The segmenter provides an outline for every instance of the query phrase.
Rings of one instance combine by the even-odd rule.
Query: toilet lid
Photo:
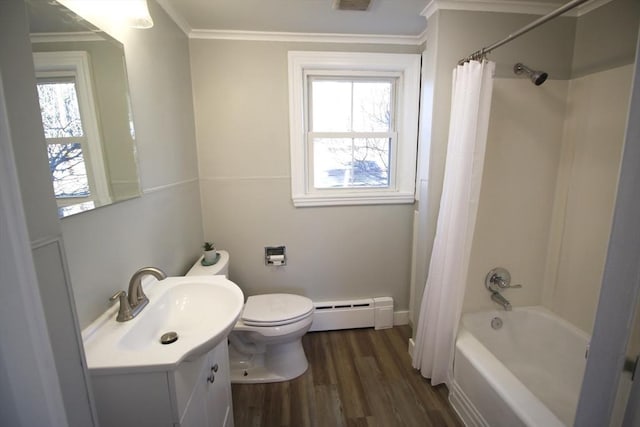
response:
[[[313,310],[313,304],[310,299],[302,296],[290,294],[265,294],[252,296],[248,298],[243,310],[242,319],[244,323],[248,325],[265,326],[276,326],[294,322],[309,315]]]

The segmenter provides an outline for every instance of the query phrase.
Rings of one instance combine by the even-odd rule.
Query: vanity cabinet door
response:
[[[209,387],[208,379],[209,364],[207,358],[203,367],[198,376],[190,399],[182,417],[180,427],[200,427],[209,426],[207,419],[208,418],[207,411],[207,403],[205,397],[207,394],[207,390]]]
[[[199,361],[200,369],[191,392],[190,397],[181,418],[181,427],[233,427],[233,416],[231,396],[227,342],[225,340]]]
[[[228,346],[226,340],[211,351],[210,355],[211,373],[213,381],[207,391],[208,422],[206,425],[210,427],[233,427],[233,416],[228,354]]]
[[[234,427],[233,418],[227,341],[226,339],[208,353],[190,361],[184,361],[173,371],[101,375],[91,374],[99,422],[102,427]]]
[[[100,375],[93,374],[91,378],[100,427],[174,427],[174,419],[171,401],[171,390],[167,380],[167,372],[151,372],[149,373],[135,373]]]

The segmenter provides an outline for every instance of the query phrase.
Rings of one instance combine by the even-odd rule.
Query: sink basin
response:
[[[186,277],[170,277],[161,281],[154,281],[144,288],[150,302],[133,320],[118,323],[115,319],[118,309],[117,304],[108,310],[82,332],[87,364],[92,374],[108,373],[147,372],[173,369],[184,360],[190,360],[206,353],[227,337],[236,322],[243,307],[244,297],[239,287],[223,276],[190,276]],[[161,344],[161,337],[168,332],[176,332],[179,339],[169,344]]]

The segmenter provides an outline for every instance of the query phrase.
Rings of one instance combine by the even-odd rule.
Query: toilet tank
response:
[[[229,255],[227,251],[221,250],[218,252],[219,256],[218,260],[216,264],[210,266],[206,266],[202,265],[202,261],[203,257],[200,257],[189,270],[186,274],[186,276],[195,275],[223,275],[228,278],[229,259]]]

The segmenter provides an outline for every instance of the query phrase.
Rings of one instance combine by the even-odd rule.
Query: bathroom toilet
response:
[[[285,381],[298,377],[308,369],[308,362],[301,342],[302,336],[310,329],[313,319],[313,302],[308,298],[292,294],[275,293],[250,296],[246,301],[242,312],[229,337],[229,354],[232,383],[261,383]],[[228,275],[229,255],[226,251],[220,251],[218,260],[213,266],[204,266],[199,258],[186,275]]]

